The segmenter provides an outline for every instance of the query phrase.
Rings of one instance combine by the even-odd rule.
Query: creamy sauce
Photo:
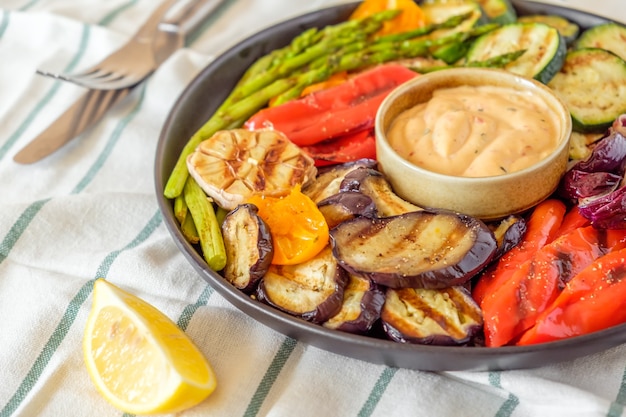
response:
[[[433,98],[426,103],[419,104],[403,112],[393,121],[387,134],[390,145],[398,154],[414,164],[431,171],[454,176],[475,177],[494,176],[521,170],[546,157],[557,147],[559,138],[556,117],[538,96],[504,87],[488,86],[462,86],[434,91]]]

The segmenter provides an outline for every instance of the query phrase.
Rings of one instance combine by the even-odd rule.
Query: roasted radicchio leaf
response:
[[[561,185],[561,195],[572,200],[584,199],[604,195],[613,191],[618,187],[621,181],[622,176],[608,172],[589,172],[573,169],[568,172]]]
[[[622,187],[612,192],[600,197],[582,201],[578,204],[581,215],[589,219],[595,227],[607,229],[626,229],[626,187]]]
[[[577,204],[581,214],[592,222],[595,227],[604,228],[622,229],[626,228],[626,190],[624,186],[624,173],[626,166],[626,113],[617,118],[604,138],[600,140],[588,158],[573,165],[563,178],[559,187],[559,194]]]

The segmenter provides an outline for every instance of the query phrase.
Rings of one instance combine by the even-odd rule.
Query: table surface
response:
[[[203,281],[180,253],[166,229],[157,206],[153,178],[155,151],[161,126],[180,93],[200,70],[227,48],[259,30],[302,13],[343,2],[326,0],[227,0],[203,26],[201,32],[166,61],[138,90],[112,109],[101,121],[55,154],[33,165],[17,165],[12,157],[66,109],[85,91],[80,87],[35,75],[35,68],[79,69],[97,61],[124,43],[157,4],[154,0],[1,0],[0,5],[0,181],[3,190],[0,205],[0,416],[122,416],[97,393],[84,367],[81,345],[85,323],[91,306],[93,281],[102,277],[151,303],[182,327],[211,362],[218,378],[218,388],[204,403],[177,415],[186,416],[494,416],[626,416],[626,346],[619,346],[590,356],[537,369],[496,372],[424,372],[386,367],[336,355],[289,338],[261,325],[232,306]],[[550,0],[555,4],[576,8],[626,22],[625,0]]]

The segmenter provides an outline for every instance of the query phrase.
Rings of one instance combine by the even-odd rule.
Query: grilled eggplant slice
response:
[[[380,318],[380,313],[385,300],[385,295],[383,289],[369,279],[350,274],[347,287],[345,288],[341,310],[327,321],[323,323],[324,327],[351,333],[364,334],[370,331],[375,322]]]
[[[251,204],[243,204],[227,214],[222,224],[222,231],[226,252],[227,261],[223,274],[226,279],[237,288],[247,293],[254,291],[258,283],[268,270],[273,257],[273,244],[268,226],[258,214],[258,208]]]
[[[312,199],[316,204],[323,200],[340,192],[340,186],[346,175],[356,169],[363,167],[372,168],[377,165],[377,161],[370,159],[361,159],[358,160],[320,169],[316,180],[303,187],[302,192]]]
[[[257,295],[258,299],[290,314],[315,323],[323,323],[340,311],[343,300],[344,289],[348,281],[348,273],[340,267],[332,254],[331,247],[327,247],[314,258],[306,262],[296,265],[272,265],[261,281],[257,289]]]
[[[352,219],[358,216],[374,217],[376,214],[376,206],[370,197],[359,192],[349,191],[336,194],[323,200],[318,203],[318,207],[325,218],[329,228],[331,229],[341,223]]]
[[[303,186],[314,179],[317,173],[313,159],[294,144],[281,132],[272,130],[249,131],[245,129],[222,130],[200,144],[187,160],[189,173],[206,193],[221,207],[231,210],[251,196],[257,194],[279,196],[287,194],[297,185]]]
[[[456,286],[438,290],[405,288],[396,290],[390,288],[386,294],[386,300],[381,313],[381,317],[383,328],[390,339],[398,342],[407,343],[442,345],[457,345],[466,344],[471,341],[472,337],[480,332],[483,322],[482,312],[467,290],[460,286]]]
[[[378,217],[386,217],[421,210],[421,208],[403,199],[395,194],[390,184],[381,172],[371,168],[363,167],[352,171],[347,174],[341,184],[340,188],[340,192],[355,191],[361,192],[371,198],[375,204]]]
[[[514,247],[521,241],[527,230],[527,224],[525,219],[518,215],[511,215],[489,226],[494,233],[497,243],[497,250],[494,259],[500,258],[505,253]]]
[[[497,246],[493,233],[482,221],[466,215],[442,210],[423,210],[390,217],[373,219],[361,217],[343,223],[331,230],[331,243],[334,254],[342,266],[350,272],[370,279],[379,284],[393,288],[442,288],[463,284],[486,265],[494,256]]]

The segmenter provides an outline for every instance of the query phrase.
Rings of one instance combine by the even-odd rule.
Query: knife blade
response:
[[[13,156],[15,162],[23,164],[29,164],[37,162],[55,152],[101,119],[107,111],[130,94],[138,86],[116,90],[88,90],[79,97],[74,104],[70,107],[57,119]],[[153,39],[153,50],[155,62],[157,67],[178,49],[184,46],[185,38],[197,29],[204,20],[221,4],[224,0],[190,0],[173,6],[158,26]]]

